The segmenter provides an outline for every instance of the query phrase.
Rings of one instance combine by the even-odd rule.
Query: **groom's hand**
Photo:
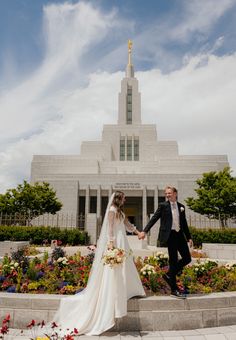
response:
[[[193,246],[193,240],[191,239],[189,239],[188,242],[190,248],[194,247]]]
[[[145,238],[145,234],[142,230],[142,232],[140,232],[138,236],[139,240],[144,239]]]

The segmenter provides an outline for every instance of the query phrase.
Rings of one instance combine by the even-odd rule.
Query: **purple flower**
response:
[[[38,280],[44,276],[44,272],[43,271],[39,271],[36,275],[36,280]]]
[[[68,285],[69,283],[66,281],[62,281],[59,286],[60,289],[63,288],[63,287]]]
[[[1,275],[0,276],[0,282],[4,282],[5,278],[5,276]]]
[[[16,291],[16,287],[15,286],[11,286],[7,288],[9,289],[5,290],[9,293],[15,293]]]

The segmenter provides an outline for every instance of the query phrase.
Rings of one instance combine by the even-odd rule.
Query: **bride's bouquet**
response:
[[[120,248],[115,248],[111,249],[107,249],[104,253],[102,259],[104,265],[108,265],[111,267],[122,264],[125,260],[126,257],[125,250]]]

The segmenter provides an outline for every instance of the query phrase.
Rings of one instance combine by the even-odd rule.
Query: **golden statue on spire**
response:
[[[129,39],[128,42],[128,65],[132,65],[131,60],[131,55],[133,42]]]

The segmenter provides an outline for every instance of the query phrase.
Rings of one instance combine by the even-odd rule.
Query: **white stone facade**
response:
[[[37,155],[33,156],[31,175],[32,182],[39,181],[48,181],[56,190],[59,198],[63,204],[62,212],[70,214],[85,216],[85,228],[87,228],[86,221],[89,213],[96,214],[100,222],[104,214],[108,198],[114,190],[119,189],[126,193],[126,214],[140,229],[145,225],[148,219],[157,207],[159,201],[164,199],[164,188],[168,185],[175,186],[178,190],[179,201],[184,202],[186,197],[194,195],[195,180],[204,172],[221,170],[228,165],[227,155],[194,155],[179,155],[177,141],[160,141],[157,137],[156,125],[141,123],[141,96],[138,90],[138,81],[134,76],[133,65],[127,64],[126,75],[121,82],[121,91],[119,95],[118,116],[117,124],[103,126],[102,141],[89,141],[81,143],[81,155],[66,155],[56,156]],[[79,226],[77,221],[74,226]]]

